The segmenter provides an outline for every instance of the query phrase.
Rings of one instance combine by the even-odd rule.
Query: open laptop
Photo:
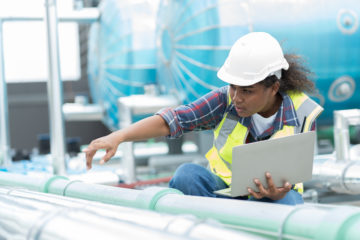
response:
[[[275,185],[278,187],[282,187],[285,181],[293,184],[310,180],[312,177],[312,173],[316,132],[310,131],[311,132],[301,133],[294,135],[281,138],[271,139],[233,147],[232,158],[232,183],[230,188],[220,190],[213,192],[219,195],[234,197],[248,195],[248,187],[252,188],[255,192],[259,190],[253,181],[257,177],[266,188],[267,186],[265,172],[270,172]]]

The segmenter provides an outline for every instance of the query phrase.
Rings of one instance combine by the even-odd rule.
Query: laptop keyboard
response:
[[[227,189],[223,189],[222,192],[225,193],[230,193],[231,192],[231,188],[225,188]]]

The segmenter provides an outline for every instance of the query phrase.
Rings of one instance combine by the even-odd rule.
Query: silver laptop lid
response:
[[[293,184],[310,180],[312,176],[312,172],[316,132],[313,131],[280,138],[266,140],[238,146],[233,148],[232,158],[232,174],[231,195],[234,196],[248,195],[248,186],[254,190],[259,191],[253,181],[257,177],[266,188],[267,186],[265,176],[265,172],[270,172],[274,182],[277,187],[282,187],[285,181]]]

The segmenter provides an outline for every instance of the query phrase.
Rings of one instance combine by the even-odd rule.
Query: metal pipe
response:
[[[38,193],[26,190],[0,188],[0,196],[11,197],[16,200],[13,204],[22,203],[29,204],[38,211],[43,211],[50,212],[54,209],[65,209],[66,212],[69,209],[76,210],[79,215],[80,222],[88,222],[88,219],[83,218],[85,212],[92,217],[98,217],[110,219],[117,225],[121,225],[125,223],[135,226],[162,232],[171,236],[175,235],[181,237],[196,239],[225,239],[265,239],[265,238],[243,232],[227,229],[217,222],[213,220],[201,220],[191,215],[183,216],[166,214],[125,207],[103,204],[95,202],[59,196],[51,194]],[[89,222],[93,227],[97,227],[96,224]],[[0,223],[1,226],[1,218]]]
[[[310,188],[324,188],[334,192],[340,193],[353,194],[360,194],[360,161],[349,161],[337,162],[333,155],[325,155],[323,156],[316,156],[314,162],[313,169],[313,173],[312,180],[305,184]]]
[[[349,149],[350,148],[349,125],[356,125],[360,124],[360,109],[350,109],[348,110],[334,111],[334,138],[335,142],[336,160],[339,162],[345,162],[350,161]]]
[[[4,58],[3,43],[3,22],[0,18],[0,166],[7,166],[11,164],[10,147],[10,142],[8,113],[7,90],[7,84],[5,78]]]
[[[360,237],[360,233],[356,228],[360,227],[360,209],[355,207],[316,205],[309,204],[293,206],[246,201],[219,199],[212,198],[206,199],[202,197],[190,196],[184,196],[169,194],[160,199],[157,203],[155,210],[159,212],[165,212],[174,214],[185,213],[191,213],[199,217],[211,217],[221,222],[226,225],[253,233],[262,234],[270,238],[289,239],[356,239]],[[356,222],[345,222],[351,219],[357,219]]]
[[[65,153],[66,153],[64,123],[64,119],[62,110],[63,100],[63,94],[61,77],[60,72],[60,63],[58,41],[58,24],[56,4],[56,0],[45,0],[45,13],[44,18],[46,26],[48,53],[48,71],[49,77],[47,86],[48,88],[49,116],[50,136],[52,163],[54,174],[60,175],[64,175],[66,172],[65,162],[66,164]]]
[[[336,158],[338,162],[345,161],[343,162],[349,161],[349,149],[350,145],[349,134],[349,126],[347,121],[343,116],[340,111],[334,111],[334,136],[335,146]]]
[[[173,189],[154,187],[143,190],[136,190],[116,188],[107,186],[74,182],[67,181],[63,179],[49,179],[50,182],[44,181],[47,188],[39,186],[32,188],[37,189],[48,189],[49,193],[62,194],[73,197],[97,201],[105,202],[118,205],[127,206],[152,210],[159,212],[174,214],[192,214],[202,219],[211,218],[216,220],[232,228],[242,230],[271,238],[304,239],[360,239],[360,208],[356,207],[341,206],[311,205],[308,204],[296,206],[289,206],[285,205],[235,200],[188,196],[181,195],[179,192]],[[15,174],[5,173],[0,173],[0,184],[2,184],[3,180],[9,183]],[[23,179],[28,179],[28,184],[32,178],[24,176]],[[17,183],[20,177],[16,177]],[[83,192],[76,193],[78,190]]]
[[[80,10],[74,11],[65,12],[58,16],[58,21],[61,22],[69,22],[86,23],[90,24],[98,21],[100,17],[100,13],[98,9],[99,8],[85,8]],[[0,18],[3,22],[7,22],[28,21],[42,21],[44,20],[43,16],[29,15],[28,16],[24,15],[2,15]]]
[[[149,94],[139,95],[134,95],[126,97],[122,97],[118,99],[118,107],[120,115],[119,116],[119,127],[120,129],[128,127],[132,122],[134,116],[154,114],[156,112],[165,107],[173,107],[178,105],[179,101],[173,96],[157,96],[152,93],[151,87],[147,89],[151,92]],[[133,142],[126,142],[121,145],[124,155],[123,153],[122,162],[126,170],[125,177],[125,182],[131,183],[136,181],[135,167],[134,144]]]
[[[125,239],[184,239],[188,238],[160,231],[146,227],[130,223],[127,221],[122,221],[96,214],[90,211],[79,208],[69,208],[58,206],[54,206],[48,203],[35,201],[31,199],[24,199],[3,195],[0,200],[0,206],[2,210],[0,213],[0,235],[1,239],[88,239],[119,239],[119,237]]]

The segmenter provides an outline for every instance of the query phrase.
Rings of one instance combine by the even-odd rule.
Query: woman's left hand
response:
[[[255,183],[259,190],[259,192],[255,192],[253,189],[249,188],[248,189],[250,195],[257,199],[260,199],[265,197],[269,198],[273,200],[278,200],[283,198],[291,189],[291,185],[289,182],[285,182],[283,186],[279,188],[275,186],[275,185],[269,172],[268,174],[268,171],[265,175],[266,177],[268,188],[265,188],[262,184],[259,179],[254,179],[254,183]]]

